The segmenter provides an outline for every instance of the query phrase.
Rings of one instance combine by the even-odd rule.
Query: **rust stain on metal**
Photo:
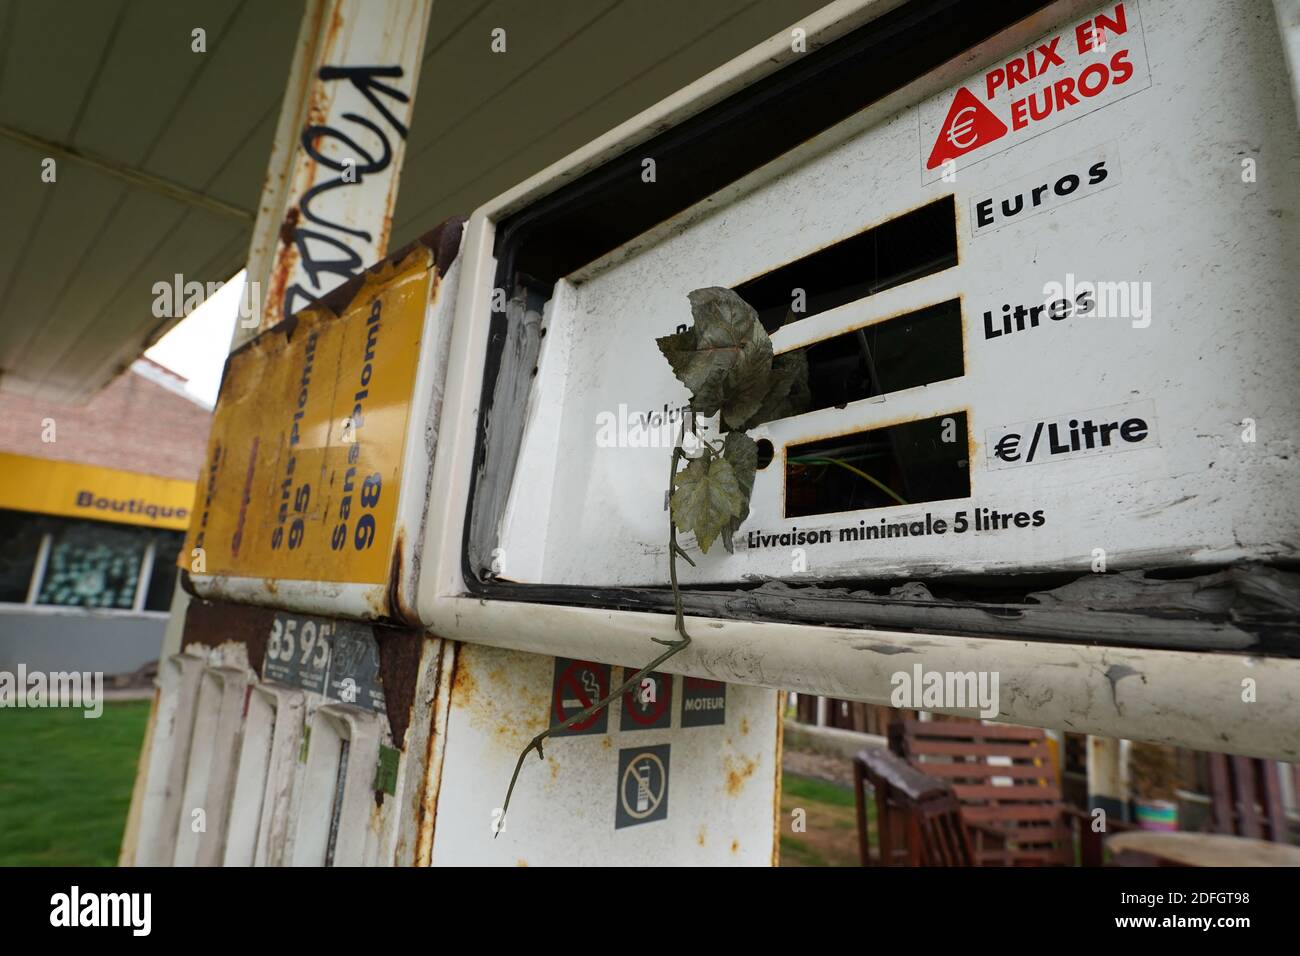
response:
[[[386,595],[386,615],[394,619],[418,626],[418,614],[405,604],[402,585],[404,560],[406,545],[405,529],[399,526],[396,530],[388,577],[388,583]]]
[[[249,667],[260,674],[274,617],[281,612],[271,608],[194,599],[188,607],[182,641],[184,646],[197,644],[211,649],[231,643],[240,644],[246,648]],[[378,625],[370,625],[379,653],[380,679],[385,695],[387,715],[394,745],[399,750],[403,749],[405,733],[412,716],[423,634],[419,631]]]
[[[462,666],[461,655],[458,654],[456,662],[454,666],[452,682],[452,707],[464,707],[469,706],[477,689],[476,683],[468,668]]]
[[[696,841],[700,847],[704,847],[706,843],[706,828],[702,825],[698,831]]]
[[[431,782],[435,779],[434,758],[439,736],[435,714],[439,712],[439,698],[443,685],[440,679],[437,684],[438,690],[430,706],[430,718],[432,722],[426,742],[424,784],[418,789],[417,830],[414,865],[430,865],[432,856],[432,847],[437,815],[437,808],[442,770],[442,763],[445,759],[445,746],[439,750],[436,777],[440,784],[437,788],[431,786]],[[438,658],[434,672],[441,675],[448,653],[451,657],[450,666],[452,682],[459,663],[456,644],[431,636],[430,639],[439,640]]]
[[[748,723],[747,718],[742,718],[740,724],[740,731],[742,735],[747,735],[749,731],[749,727]]]
[[[343,28],[342,8],[342,4],[336,4],[333,8],[330,22],[328,26],[324,45],[326,50],[330,50],[337,42]]]
[[[301,214],[296,202],[288,211],[278,231],[279,246],[276,251],[271,272],[268,277],[266,297],[261,306],[262,313],[258,321],[263,324],[268,316],[278,315],[278,303],[283,302],[289,279],[296,266],[297,254],[294,242],[294,236]]]
[[[733,854],[738,853],[740,846],[739,840],[734,838],[733,838],[730,849]]]
[[[447,219],[431,230],[346,281],[268,328],[260,329],[259,334],[232,351],[227,360],[228,366],[231,357],[257,347],[264,337],[281,331],[289,339],[298,322],[297,315],[323,306],[338,319],[366,283],[368,276],[377,276],[396,270],[413,253],[421,249],[433,252],[432,272],[435,283],[444,276],[457,257],[466,220],[464,216],[454,216]],[[267,301],[278,301],[275,296],[283,296],[291,268],[287,267],[282,270],[278,264],[271,277]],[[286,225],[292,217],[295,226],[298,214],[296,206],[286,218]]]
[[[386,593],[378,593],[375,589],[368,589],[364,594],[364,599],[372,615],[377,618],[388,618],[387,609]]]
[[[280,242],[287,245],[291,244],[294,239],[294,234],[301,216],[300,209],[296,206],[290,208],[281,225],[278,233]]]
[[[394,745],[398,750],[404,750],[405,734],[412,717],[422,647],[425,637],[420,631],[414,630],[372,626],[378,648],[380,664],[380,679],[383,687],[389,723]]]
[[[470,720],[493,743],[515,754],[547,724],[550,703],[549,682],[545,693],[540,693],[525,680],[488,681],[487,674],[479,668],[489,666],[481,662],[494,660],[473,646],[463,650],[464,659],[460,660],[452,683],[465,693],[453,692],[452,705],[467,711]]]
[[[356,274],[295,312],[294,316],[309,309],[325,308],[339,318],[373,277],[381,279],[401,268],[411,255],[431,252],[432,294],[436,295],[438,283],[453,263],[458,253],[466,220],[462,215],[446,219],[433,229]],[[279,292],[282,296],[290,269],[284,272],[285,282],[280,283]],[[290,320],[286,316],[281,324]]]
[[[317,78],[314,74],[310,81],[311,94],[305,110],[305,126],[323,126],[327,121],[331,99],[324,84],[316,82]],[[320,42],[321,55],[316,60],[321,63],[328,63],[336,58],[335,52],[343,27],[341,5],[335,4],[332,9],[330,18]]]
[[[726,786],[728,794],[733,797],[737,796],[743,788],[746,780],[752,776],[757,768],[757,762],[747,757],[741,757],[738,765],[729,754],[726,759],[725,765],[726,769]]]
[[[249,667],[259,671],[264,658],[273,619],[277,612],[269,608],[212,602],[197,599],[191,601],[187,609],[182,640],[184,646],[198,644],[205,647],[216,648],[231,642],[243,644],[247,650]]]

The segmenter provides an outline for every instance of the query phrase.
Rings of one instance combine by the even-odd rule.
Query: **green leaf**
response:
[[[748,515],[757,466],[757,444],[747,435],[739,431],[728,432],[723,445],[723,458],[732,465],[741,494],[743,506],[741,512],[731,520],[721,533],[724,546],[729,553],[734,553],[733,537],[735,532]]]
[[[656,342],[661,352],[669,362],[675,375],[691,392],[693,406],[697,414],[708,417],[718,413],[723,400],[723,390],[728,369],[717,360],[712,351],[699,346],[695,329],[689,329],[683,332],[658,338]]]
[[[784,417],[800,414],[810,409],[812,398],[809,381],[809,365],[806,351],[802,350],[786,354],[789,370],[793,380]]]
[[[742,427],[747,430],[764,423],[802,413],[807,410],[812,401],[808,383],[809,367],[805,349],[778,354],[773,361],[770,387],[761,405],[752,417]]]
[[[721,412],[723,421],[729,428],[738,428],[758,411],[770,386],[772,363],[771,341],[758,319],[756,311],[731,290],[719,287],[692,290],[688,295],[694,320],[693,329],[656,339],[658,346],[669,362],[677,378],[691,391],[696,412],[705,418]]]
[[[733,464],[724,458],[706,454],[689,462],[687,467],[674,476],[674,489],[671,499],[671,511],[673,520],[679,528],[694,532],[702,551],[706,553],[717,536],[747,509],[747,494],[743,494]]]
[[[726,434],[722,452],[724,458],[732,467],[743,498],[743,509],[737,517],[742,520],[747,516],[749,501],[753,488],[757,466],[758,451],[756,442],[743,432],[733,431]]]

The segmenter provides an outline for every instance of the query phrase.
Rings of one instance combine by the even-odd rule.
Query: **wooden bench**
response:
[[[1210,829],[1216,833],[1280,843],[1294,843],[1293,837],[1282,800],[1281,775],[1289,771],[1292,775],[1294,792],[1300,796],[1300,767],[1269,760],[1211,753],[1208,757],[1208,775],[1210,794]]]
[[[1064,803],[1044,730],[969,720],[932,720],[902,719],[890,726],[891,749],[925,775],[947,781],[960,805],[962,821],[972,830],[974,856],[980,865],[1072,865],[1075,860],[1073,823],[1079,814]],[[1100,864],[1100,837],[1098,833],[1096,859],[1087,862]]]

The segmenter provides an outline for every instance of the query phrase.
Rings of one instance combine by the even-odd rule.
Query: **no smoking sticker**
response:
[[[615,829],[667,818],[670,754],[670,744],[622,749],[619,752]]]
[[[667,729],[671,723],[671,706],[673,679],[669,674],[653,672],[644,676],[638,685],[623,693],[621,731]]]
[[[550,712],[550,727],[554,728],[609,694],[611,670],[609,665],[563,658],[556,658]],[[567,736],[605,733],[608,725],[608,707],[563,730],[556,730],[553,736]]]

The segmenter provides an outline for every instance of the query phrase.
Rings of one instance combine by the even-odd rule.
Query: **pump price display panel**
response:
[[[207,465],[198,485],[194,522],[179,563],[198,582],[207,576],[379,584],[385,581],[392,559],[409,412],[428,302],[436,274],[428,265],[428,251],[419,246],[403,262],[386,262],[351,289],[350,302],[337,314],[325,303],[309,308],[264,333],[230,356],[211,434]]]
[[[514,475],[498,521],[472,516],[497,537],[471,541],[469,558],[505,582],[577,587],[654,587],[668,581],[667,465],[690,397],[654,344],[693,322],[687,294],[714,286],[733,291],[756,311],[778,357],[808,368],[801,404],[748,430],[759,451],[748,512],[734,533],[734,554],[678,536],[694,564],[677,563],[684,584],[724,584],[777,578],[822,580],[1165,567],[1294,557],[1300,516],[1294,449],[1300,441],[1299,325],[1289,319],[1300,293],[1297,182],[1300,148],[1286,69],[1247,67],[1239,51],[1277,48],[1276,24],[1237,5],[1114,0],[1096,6],[1054,5],[1054,15],[1018,21],[983,61],[948,59],[929,73],[910,73],[923,54],[888,65],[897,89],[690,205],[668,201],[687,192],[673,164],[690,132],[636,146],[627,168],[640,181],[605,199],[625,217],[665,196],[661,219],[612,247],[545,274],[570,242],[593,244],[594,227],[555,233],[543,250],[503,228],[517,248],[498,247],[498,286],[529,279],[514,316],[541,325],[536,355],[516,369],[504,358],[498,378],[528,381],[510,413],[500,379],[487,419],[498,429],[509,414],[521,424],[517,460],[495,459]],[[763,149],[762,136],[727,143],[721,131],[717,151]],[[556,221],[588,221],[556,199]],[[723,437],[717,417],[700,422],[705,439]],[[800,115],[771,118],[771,137]],[[1214,143],[1203,134],[1213,108]]]

